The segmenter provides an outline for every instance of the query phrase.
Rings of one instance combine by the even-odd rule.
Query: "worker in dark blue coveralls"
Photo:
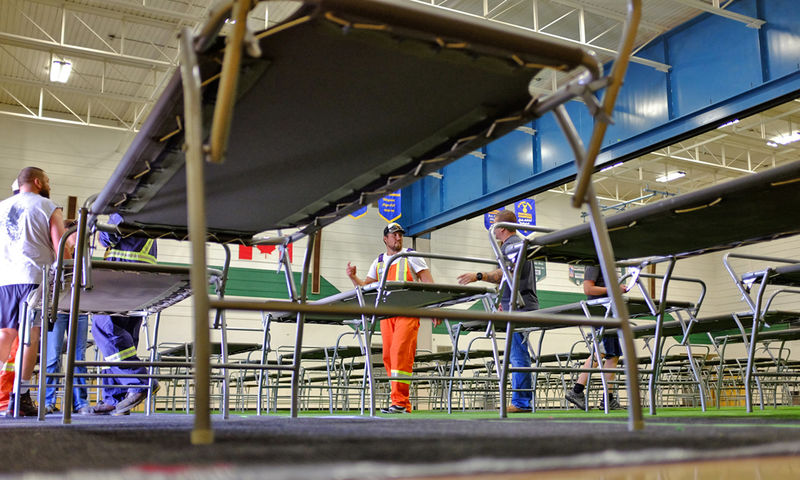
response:
[[[142,316],[102,315],[93,315],[92,335],[106,361],[139,361],[137,354],[140,328],[143,320]],[[147,367],[112,367],[105,369],[103,373],[121,375],[117,377],[104,377],[101,382],[106,386],[103,390],[103,400],[93,407],[93,413],[100,415],[126,415],[147,398],[147,387],[142,385],[146,379],[122,376],[133,374],[147,374]],[[125,237],[100,231],[99,236],[99,243],[106,248],[104,259],[110,261],[156,264],[157,247],[156,240],[133,236]],[[113,213],[109,218],[109,224],[116,225],[122,222],[122,217]],[[156,381],[153,386],[153,394],[159,387]]]

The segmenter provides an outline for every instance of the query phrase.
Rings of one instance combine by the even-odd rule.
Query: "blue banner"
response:
[[[484,214],[484,225],[487,230],[489,230],[494,221],[496,216],[499,211],[499,210],[495,209]]]
[[[515,202],[514,207],[517,219],[517,223],[527,225],[536,225],[535,202],[533,199],[526,199]],[[533,231],[523,230],[518,230],[521,234],[526,236],[531,234]]]
[[[401,191],[400,190],[380,199],[378,203],[378,212],[381,217],[388,222],[392,222],[398,220],[401,216]]]
[[[368,206],[365,206],[351,213],[350,215],[355,218],[360,218],[366,214]]]

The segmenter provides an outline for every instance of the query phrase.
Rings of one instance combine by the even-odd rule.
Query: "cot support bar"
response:
[[[626,382],[629,405],[629,430],[642,430],[644,426],[641,408],[636,354],[627,306],[623,300],[608,230],[593,188],[590,182],[584,199],[589,208],[589,222],[599,261],[610,299],[614,316],[619,322],[622,335],[622,349],[625,360]],[[564,106],[562,105],[553,110],[560,127],[567,137],[575,155],[579,168],[585,165],[586,160],[581,140]]]
[[[300,373],[305,314],[301,312],[297,312],[297,318],[296,333],[291,378],[291,401],[290,414],[292,418],[297,417],[299,410],[299,391]],[[299,303],[305,304],[307,300],[308,280],[311,260],[314,248],[315,235],[309,235],[301,278],[301,282],[299,296]],[[283,253],[285,258],[285,251]]]
[[[193,295],[193,306],[195,353],[195,412],[194,425],[191,435],[191,443],[196,445],[213,443],[210,414],[210,362],[209,297],[207,292],[205,239],[207,231],[205,215],[205,203],[203,171],[201,84],[196,55],[193,49],[192,35],[190,28],[183,28],[180,37],[181,70],[184,102],[184,115],[186,146],[186,174],[188,222],[191,246],[190,282]]]
[[[604,96],[601,110],[595,114],[595,124],[586,153],[585,162],[578,166],[578,172],[576,180],[575,194],[572,201],[573,207],[578,208],[582,205],[587,195],[595,160],[600,150],[605,133],[613,111],[617,96],[622,85],[623,81],[634,46],[636,34],[642,13],[641,0],[628,0],[628,11],[618,50],[618,54],[613,64],[609,78],[609,82]]]
[[[65,384],[62,408],[64,413],[62,423],[67,424],[71,423],[73,387],[76,349],[77,349],[77,328],[80,300],[81,282],[83,278],[84,262],[82,261],[88,240],[86,231],[88,211],[86,207],[82,207],[79,212],[75,258],[80,260],[74,262],[74,269],[72,281],[72,294],[68,328],[67,362],[65,369]],[[59,282],[58,277],[54,281]],[[44,330],[43,335],[48,334]]]

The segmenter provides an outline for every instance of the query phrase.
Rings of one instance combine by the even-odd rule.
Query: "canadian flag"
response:
[[[261,245],[253,247],[249,246],[239,245],[238,259],[243,260],[253,260],[253,249],[255,248],[266,257],[267,256],[273,254],[276,250],[278,246],[270,245]],[[293,262],[293,244],[290,243],[287,247],[287,251],[290,262]]]

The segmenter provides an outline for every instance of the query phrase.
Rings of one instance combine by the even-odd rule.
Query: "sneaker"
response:
[[[381,409],[381,413],[388,414],[402,414],[411,413],[405,409],[407,408],[401,406],[395,405],[391,405],[390,407],[383,409]]]
[[[608,407],[609,411],[614,410],[619,410],[623,408],[617,399],[613,394],[608,395],[609,400]],[[605,410],[605,404],[602,398],[598,409]]]
[[[73,410],[73,413],[81,415],[90,415],[94,414],[93,408],[89,405],[85,405],[80,407]]]
[[[512,404],[507,407],[507,413],[530,413],[532,412],[532,408],[526,408],[518,407]]]
[[[117,404],[115,409],[110,414],[114,416],[128,415],[130,411],[147,399],[147,388],[134,393],[129,393],[122,401]],[[152,395],[154,396],[160,389],[160,384],[156,381],[152,388]]]
[[[59,408],[52,404],[47,404],[45,407],[45,413],[48,415],[57,413],[61,412]]]
[[[38,409],[30,397],[30,391],[20,395],[19,415],[20,417],[29,416],[38,416]],[[6,416],[10,418],[14,416],[15,395],[11,393],[7,407]]]
[[[102,401],[99,401],[96,405],[88,407],[89,414],[98,415],[108,415],[115,409],[115,405],[106,404]]]
[[[576,393],[573,389],[566,390],[565,399],[574,405],[581,410],[585,410],[585,398],[583,394]]]

